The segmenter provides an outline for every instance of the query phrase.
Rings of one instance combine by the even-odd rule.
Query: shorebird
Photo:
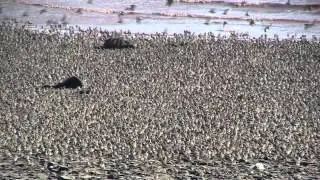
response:
[[[223,12],[223,15],[227,15],[229,11],[229,9],[225,9]]]
[[[304,29],[306,30],[314,26],[315,25],[315,21],[311,22],[313,23],[308,23],[304,24]]]
[[[272,25],[271,24],[266,26],[265,25],[264,32],[268,32],[266,31],[269,30]]]
[[[67,21],[64,21],[60,24],[65,25],[69,24],[68,23]]]
[[[58,24],[58,22],[54,20],[50,20],[50,19],[46,21],[46,24],[49,25],[54,24]]]
[[[0,15],[2,13],[2,9],[4,8],[0,7]]]
[[[217,12],[214,10],[216,9],[212,8],[208,11],[213,14]]]
[[[132,4],[132,6],[131,4],[129,8],[128,6],[125,10],[131,11],[135,11],[136,7],[136,5]]]
[[[252,19],[250,19],[249,23],[251,26],[255,24],[255,21]]]
[[[142,20],[142,17],[138,16],[136,18],[136,23],[140,24]]]
[[[223,27],[225,27],[226,24],[227,26],[227,22],[225,20],[223,23]]]
[[[24,11],[22,15],[22,17],[27,17],[28,16],[28,12],[26,11]]]
[[[93,2],[93,0],[88,0],[87,2],[88,4],[92,4]]]
[[[60,20],[61,22],[65,22],[67,18],[68,17],[64,14],[62,18]]]
[[[286,5],[291,5],[291,0],[288,0],[286,3]]]
[[[250,16],[249,13],[249,11],[247,9],[245,16]]]
[[[125,13],[122,11],[121,10],[118,14],[118,19],[119,17],[118,23],[123,23],[123,21],[122,17]]]
[[[60,19],[61,23],[61,24],[66,25],[68,24],[67,20],[66,22],[67,16],[64,14],[62,18]]]
[[[240,3],[240,6],[245,6],[246,5],[246,1],[244,0]]]
[[[191,35],[191,31],[185,30],[184,31],[184,35]]]
[[[166,4],[167,6],[171,6],[174,2],[174,0],[167,0]]]
[[[46,13],[47,11],[47,9],[45,8],[41,10],[40,9],[40,14]]]
[[[210,18],[207,18],[205,22],[204,23],[205,25],[209,25],[210,23]]]
[[[76,13],[81,14],[82,14],[82,8],[78,8],[76,12]]]

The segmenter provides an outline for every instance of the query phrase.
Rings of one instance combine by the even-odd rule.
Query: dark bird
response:
[[[68,171],[68,168],[63,166],[61,166],[57,164],[51,163],[53,162],[48,162],[47,165],[47,169],[51,172],[59,173],[63,171]]]
[[[118,23],[123,23],[122,15],[123,16],[126,14],[122,11],[121,10],[118,14],[118,19],[119,17]]]
[[[136,18],[136,23],[140,24],[142,20],[142,17],[138,16]]]
[[[102,47],[99,48],[101,49],[117,49],[130,48],[134,48],[135,46],[133,44],[121,37],[117,38],[110,38],[106,40],[105,41]]]
[[[304,24],[304,29],[306,30],[314,26],[315,25],[315,21],[311,22],[313,23],[308,23]]]
[[[313,6],[311,5],[307,6],[305,6],[304,9],[306,11],[312,11],[313,10]]]
[[[83,86],[82,82],[76,77],[75,76],[68,78],[64,80],[64,81],[53,86],[46,85],[42,87],[44,88],[47,88],[62,89],[62,88],[75,89],[79,87],[82,87]]]
[[[0,7],[0,15],[2,13],[2,9],[4,8]]]
[[[266,31],[269,30],[271,26],[271,24],[266,26],[265,25],[264,32],[268,32]]]
[[[245,16],[250,16],[249,13],[249,11],[247,9]]]
[[[22,15],[22,17],[27,17],[28,16],[28,12],[26,11],[24,11]]]
[[[246,1],[242,1],[240,4],[240,6],[245,6],[246,5]]]
[[[289,0],[286,2],[286,5],[291,5],[291,1]]]
[[[58,24],[58,22],[54,20],[47,20],[46,23],[48,25],[54,24]]]
[[[191,31],[185,30],[184,29],[184,34],[185,36],[190,35],[191,35]]]
[[[217,12],[214,10],[216,9],[212,8],[208,11],[213,14]]]
[[[173,5],[174,1],[175,0],[167,0],[166,5],[167,6],[171,7],[169,6]]]
[[[165,28],[162,33],[163,35],[167,35],[168,34],[168,30],[169,29]]]
[[[65,22],[67,18],[68,17],[64,14],[62,18],[61,19],[60,18],[61,22]]]
[[[229,9],[225,9],[223,12],[223,15],[227,15],[229,11]]]
[[[125,10],[131,11],[135,11],[136,7],[136,5],[132,4],[132,6],[131,4],[129,8],[128,6]]]
[[[64,21],[60,24],[65,25],[69,24],[68,23],[67,21]]]
[[[118,23],[121,24],[123,23],[123,21],[122,17],[119,16],[119,18]]]
[[[210,23],[210,18],[207,18],[205,22],[204,23],[205,25],[209,25]]]
[[[225,27],[226,24],[227,26],[227,22],[225,20],[223,23],[223,27]]]
[[[93,0],[88,0],[87,2],[88,4],[92,4],[93,2]]]
[[[249,23],[251,26],[255,24],[255,21],[252,19],[250,19]]]
[[[82,8],[78,8],[80,9],[77,9],[76,13],[81,14],[82,14]]]
[[[46,13],[47,11],[47,9],[43,8],[45,9],[40,10],[40,14]]]

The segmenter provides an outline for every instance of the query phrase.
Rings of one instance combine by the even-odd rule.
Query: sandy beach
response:
[[[170,36],[160,33],[154,35],[128,34],[103,31],[96,29],[78,31],[73,27],[65,35],[58,29],[53,28],[48,32],[35,32],[14,24],[2,23],[0,27],[0,105],[0,179],[127,179],[298,179],[316,179],[320,177],[319,169],[320,113],[319,99],[320,93],[320,47],[319,40],[291,39],[282,40],[261,38],[250,39],[234,36],[227,38],[210,34],[201,35],[181,34]],[[120,36],[135,44],[135,48],[125,49],[97,49],[108,37]],[[41,86],[55,84],[71,76],[77,76],[83,83],[83,87],[76,89],[45,89]],[[89,89],[90,93],[78,93],[83,89]]]

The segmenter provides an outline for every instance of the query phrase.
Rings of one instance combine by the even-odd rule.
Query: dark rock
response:
[[[53,86],[47,85],[43,86],[43,88],[52,88],[56,89],[69,88],[74,89],[80,87],[84,86],[83,85],[82,83],[77,77],[73,76],[74,77],[71,77],[65,80],[64,81]]]
[[[124,38],[110,38],[106,40],[105,41],[102,47],[100,48],[105,49],[117,49],[130,48],[134,48],[134,45],[128,41],[123,39]]]

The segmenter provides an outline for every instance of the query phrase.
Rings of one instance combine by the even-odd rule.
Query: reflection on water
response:
[[[132,0],[128,1],[122,0],[84,0],[80,1],[66,0],[17,0],[17,4],[10,1],[0,1],[2,9],[0,16],[1,19],[12,18],[28,21],[36,25],[41,26],[48,24],[80,25],[82,27],[96,27],[108,30],[129,30],[132,32],[137,32],[152,33],[156,32],[181,33],[186,30],[197,33],[210,32],[224,34],[228,34],[232,32],[239,33],[246,33],[252,36],[258,36],[266,34],[270,36],[277,34],[281,37],[285,37],[295,35],[299,36],[303,35],[320,37],[320,1],[316,0],[245,0],[182,0],[173,3],[169,8],[164,0]]]

